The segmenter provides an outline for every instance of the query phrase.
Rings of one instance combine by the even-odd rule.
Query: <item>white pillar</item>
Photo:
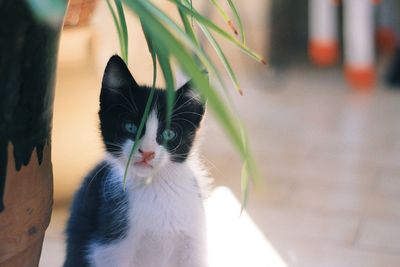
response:
[[[319,65],[332,65],[337,61],[339,52],[337,39],[338,34],[337,25],[337,7],[334,0],[309,0],[309,54],[312,61]]]
[[[375,79],[375,72],[374,65],[375,61],[374,48],[374,23],[373,4],[371,0],[344,0],[344,43],[345,65],[346,76],[351,85],[356,88],[363,89],[371,88],[373,86]]]

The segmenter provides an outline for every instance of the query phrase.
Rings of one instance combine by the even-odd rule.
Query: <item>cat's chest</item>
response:
[[[195,183],[189,180],[179,183],[172,181],[153,181],[150,185],[145,185],[135,188],[129,198],[129,205],[128,212],[131,234],[135,236],[149,234],[153,236],[158,236],[165,237],[174,236],[181,233],[191,233],[193,228],[197,228],[198,224],[203,216],[203,211],[202,200],[197,188],[193,185]]]
[[[90,258],[96,264],[93,266],[158,266],[162,267],[177,266],[178,255],[187,249],[192,241],[200,242],[204,238],[205,220],[202,199],[194,176],[182,176],[180,180],[176,175],[166,180],[154,180],[149,184],[139,184],[132,188],[128,185],[126,206],[126,212],[128,224],[127,231],[122,240],[103,245],[93,244]],[[107,258],[103,265],[95,265]],[[117,260],[113,256],[117,255]]]

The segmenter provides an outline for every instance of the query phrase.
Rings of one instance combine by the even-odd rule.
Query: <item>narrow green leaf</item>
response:
[[[215,6],[217,10],[220,14],[223,19],[228,25],[234,33],[236,35],[238,35],[238,32],[235,26],[230,18],[227,13],[226,13],[218,2],[217,0],[210,0],[213,5]]]
[[[232,81],[235,88],[239,93],[241,95],[243,95],[243,92],[240,87],[237,77],[225,55],[220,46],[215,39],[208,29],[202,25],[198,26],[200,27],[212,46],[214,47],[214,49],[219,57],[225,68]]]
[[[266,61],[259,55],[251,50],[239,41],[217,25],[211,21],[194,10],[192,10],[176,0],[169,0],[169,1],[174,3],[186,13],[192,15],[198,22],[198,23],[203,25],[209,28],[217,33],[235,45],[242,51],[252,58],[261,63],[266,64]]]
[[[189,0],[190,4],[190,9],[194,10],[193,9],[193,1],[191,0]],[[194,27],[193,18],[191,15],[191,21],[192,27]]]
[[[185,13],[183,13],[181,9],[178,8],[178,11],[183,24],[185,29],[185,31],[195,44],[197,44],[198,47],[200,47],[200,45],[196,36],[194,32],[192,24],[189,21]]]
[[[111,0],[106,0],[107,5],[110,12],[112,16],[115,26],[116,27],[119,40],[120,47],[121,53],[122,57],[123,55],[123,50],[124,52],[123,44],[123,40],[121,28],[117,15],[110,1]]]
[[[241,209],[241,213],[242,213],[247,204],[248,200],[249,186],[249,170],[247,161],[245,161],[242,166],[241,173],[241,191],[242,199],[241,204],[242,202]]]
[[[242,124],[240,124],[239,127],[242,139],[242,143],[244,144],[247,154],[243,158],[243,162],[241,174],[242,204],[241,213],[242,213],[247,204],[248,200],[250,180],[256,185],[260,184],[259,183],[260,177],[254,158],[253,158],[249,148],[248,143],[247,135],[244,128]]]
[[[234,14],[235,19],[239,26],[239,28],[241,39],[243,44],[246,45],[246,40],[244,28],[241,18],[237,9],[234,3],[233,4],[233,0],[227,0],[229,5],[231,9],[233,14]]]
[[[151,90],[146,104],[144,113],[138,129],[134,143],[129,155],[127,163],[125,167],[125,169],[123,179],[123,185],[124,189],[125,189],[128,172],[131,162],[133,156],[136,152],[138,148],[140,141],[139,139],[143,130],[148,117],[153,99],[154,98],[155,88],[151,88],[153,89]]]
[[[166,85],[167,95],[167,102],[166,123],[166,128],[169,129],[172,116],[172,112],[175,99],[174,80],[174,78],[171,66],[169,54],[170,53],[166,52],[164,47],[158,47],[157,45],[157,53],[161,69],[163,73]]]
[[[147,30],[143,24],[142,25],[143,31],[145,36],[148,47],[150,53],[152,58],[153,68],[153,77],[152,88],[149,96],[146,103],[144,114],[140,123],[134,144],[130,152],[127,163],[125,167],[124,175],[123,180],[123,186],[125,190],[127,176],[131,161],[133,156],[137,150],[139,143],[139,138],[141,135],[148,117],[150,110],[151,104],[153,100],[155,91],[155,87],[157,78],[157,56],[155,52],[154,44],[151,39]]]
[[[118,14],[121,37],[122,49],[121,54],[122,52],[122,57],[126,63],[127,65],[128,61],[128,33],[127,28],[126,21],[122,4],[121,0],[115,0],[115,2]]]
[[[189,22],[189,19],[188,19],[186,14],[181,11],[182,10],[178,8],[178,10],[180,17],[185,29],[186,34],[188,35],[201,51],[205,54],[204,50],[201,45],[194,31],[193,26],[193,19],[191,16],[191,22]],[[196,61],[199,66],[201,65],[202,67],[206,68],[206,66],[205,65],[201,63],[201,61],[196,54],[195,52],[193,55],[194,56]],[[193,8],[192,3],[192,1],[186,0],[187,2],[190,6],[190,8]],[[222,86],[225,90],[226,87],[223,83]],[[219,75],[219,73],[214,73],[217,75]],[[220,82],[222,83],[222,79]]]

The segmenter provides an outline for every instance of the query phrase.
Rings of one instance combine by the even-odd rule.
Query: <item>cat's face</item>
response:
[[[186,160],[192,147],[195,135],[203,116],[205,108],[200,98],[190,86],[186,84],[177,90],[172,115],[170,128],[166,130],[166,91],[158,89],[155,91],[149,114],[141,135],[139,137],[139,145],[137,151],[133,154],[129,172],[136,176],[145,177],[151,175],[162,167],[172,162],[180,163]],[[122,59],[117,56],[112,56],[108,63],[103,78],[100,99],[100,126],[103,139],[108,154],[122,166],[126,164],[137,136],[140,125],[151,90],[149,87],[139,86],[130,73]]]

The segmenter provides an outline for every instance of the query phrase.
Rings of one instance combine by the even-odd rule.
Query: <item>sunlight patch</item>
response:
[[[239,217],[241,206],[239,202],[228,188],[224,187],[217,187],[213,192],[206,204],[206,210],[208,233],[209,259],[210,267],[219,267],[223,266],[238,267],[248,266],[255,267],[264,267],[268,266],[275,267],[288,267],[280,256],[264,236],[245,211]]]

